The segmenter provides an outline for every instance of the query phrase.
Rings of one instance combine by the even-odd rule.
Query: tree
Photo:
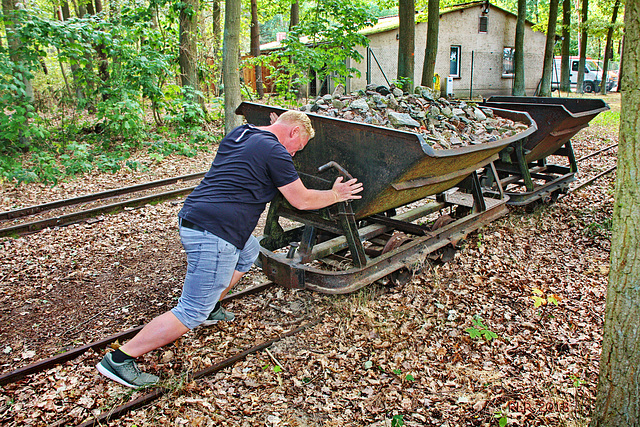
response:
[[[257,58],[260,54],[260,26],[258,16],[258,11],[257,0],[251,0],[251,28],[250,35],[251,33],[250,46],[251,44],[250,52],[253,57]],[[256,90],[259,98],[262,99],[264,95],[262,72],[262,67],[257,63],[254,68],[255,72],[255,76]]]
[[[512,89],[512,96],[525,96],[525,85],[524,54],[524,38],[526,14],[526,0],[518,0],[518,11],[516,27],[515,40],[514,67],[514,81]]]
[[[240,37],[241,9],[241,2],[237,0],[225,0],[225,21],[223,47],[223,73],[224,89],[225,111],[225,133],[229,133],[233,129],[241,124],[241,118],[234,113],[241,101],[239,67]]]
[[[2,4],[4,17],[5,30],[7,39],[7,44],[10,58],[16,68],[15,73],[21,75],[21,79],[24,86],[24,95],[30,103],[33,99],[33,89],[31,81],[31,76],[27,69],[22,53],[22,43],[17,33],[18,27],[20,24],[17,18],[17,11],[24,8],[23,3],[18,3],[14,0],[2,0]]]
[[[590,427],[613,426],[619,427],[638,426],[640,418],[640,330],[639,325],[640,309],[640,192],[638,187],[640,142],[640,108],[640,53],[635,43],[624,43],[623,54],[625,71],[621,84],[621,112],[616,185],[611,248],[611,263],[606,301],[603,340],[595,410]],[[634,40],[640,39],[640,0],[627,0],[625,10],[625,39]]]
[[[290,13],[289,30],[290,31],[296,26],[299,24],[299,1],[296,0],[291,3]]]
[[[571,0],[563,0],[563,17],[562,40],[562,49],[560,77],[560,90],[566,92],[571,92],[570,81],[570,37],[571,11]]]
[[[551,95],[551,85],[554,60],[553,59],[556,35],[556,26],[559,0],[550,0],[546,41],[544,58],[543,63],[543,68],[542,79],[540,89],[540,96],[547,97]]]
[[[606,86],[607,78],[607,73],[609,62],[609,54],[612,48],[612,40],[614,28],[617,18],[618,11],[620,4],[620,0],[616,0],[614,6],[612,14],[611,23],[607,31],[607,35],[605,51],[604,59],[603,64],[603,75],[601,87],[601,94],[606,95],[607,90]]]
[[[582,0],[582,12],[581,16],[580,37],[580,41],[579,62],[578,67],[577,86],[576,91],[579,93],[584,93],[584,75],[586,60],[587,41],[588,37],[587,29],[588,11],[588,0]]]
[[[368,38],[359,31],[374,24],[375,20],[366,8],[361,5],[359,0],[323,0],[315,3],[308,19],[304,19],[287,34],[286,38],[281,41],[282,49],[276,50],[267,55],[261,55],[257,60],[270,71],[270,78],[273,82],[277,92],[285,96],[291,96],[298,91],[292,89],[310,82],[313,77],[322,82],[330,74],[335,82],[344,83],[347,77],[360,74],[356,68],[349,66],[349,61],[361,62],[363,56],[357,51],[357,46],[368,46]]]
[[[412,91],[414,82],[414,62],[415,40],[415,7],[414,0],[399,0],[399,35],[398,58],[397,79],[400,81],[407,80],[408,87],[403,87],[404,90]]]
[[[198,4],[198,0],[185,0],[181,5],[179,17],[180,28],[179,33],[179,58],[181,82],[184,89],[186,89],[185,93],[188,98],[192,97],[197,103],[203,103],[202,97],[198,95],[199,91],[199,84],[197,64],[197,40],[198,28],[197,24]]]
[[[427,35],[425,55],[421,82],[422,86],[433,88],[433,81],[438,45],[439,23],[439,12],[440,4],[439,0],[428,0],[428,10]]]

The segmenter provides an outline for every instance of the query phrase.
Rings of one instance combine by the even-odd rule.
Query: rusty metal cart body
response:
[[[555,199],[558,195],[566,192],[570,183],[575,180],[577,166],[571,142],[571,138],[582,129],[588,126],[589,122],[600,113],[609,109],[604,101],[598,99],[535,97],[493,96],[484,101],[480,106],[527,112],[537,124],[537,130],[526,141],[518,140],[500,152],[500,157],[494,164],[499,176],[497,181],[490,172],[481,178],[484,186],[495,186],[499,180],[509,197],[509,205],[526,205],[539,200],[545,201]],[[548,161],[549,156],[565,157],[567,165],[559,165]]]
[[[293,158],[301,179],[308,188],[330,189],[337,176],[356,177],[364,186],[361,199],[337,204],[317,211],[303,211],[295,209],[280,195],[271,202],[261,243],[260,264],[267,277],[274,282],[293,288],[310,289],[325,293],[346,293],[351,292],[405,267],[421,262],[430,253],[451,243],[507,212],[504,198],[488,198],[483,196],[476,171],[489,166],[503,148],[519,139],[524,139],[536,130],[535,124],[526,113],[496,110],[497,114],[527,123],[531,127],[516,136],[493,142],[446,150],[434,150],[418,134],[308,113],[316,133],[314,139]],[[263,126],[270,124],[270,113],[281,114],[285,109],[245,102],[236,109],[251,124]],[[434,215],[449,210],[449,217],[428,226],[414,222]],[[287,229],[279,222],[282,217],[300,224]]]

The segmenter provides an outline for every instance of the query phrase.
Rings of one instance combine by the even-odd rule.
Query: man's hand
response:
[[[278,117],[278,116],[275,112],[271,112],[270,115],[270,124],[272,125],[277,121]]]
[[[332,190],[335,196],[335,203],[355,199],[359,199],[363,196],[357,194],[363,190],[363,184],[359,182],[358,183],[356,178],[351,179],[343,183],[343,177],[339,176],[335,181],[333,185]]]

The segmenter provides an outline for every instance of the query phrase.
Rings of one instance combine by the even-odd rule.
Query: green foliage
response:
[[[533,290],[534,295],[531,297],[534,301],[534,308],[538,308],[544,305],[551,304],[558,306],[559,302],[559,297],[553,294],[546,295],[542,290],[535,288]]]
[[[408,90],[411,86],[412,82],[412,79],[408,77],[400,77],[391,81],[397,87],[404,90]]]
[[[494,413],[494,418],[498,420],[498,425],[499,427],[503,427],[507,426],[508,422],[508,419],[506,415],[502,410],[499,410]]]
[[[246,61],[246,65],[260,65],[269,69],[271,77],[274,81],[276,89],[283,96],[291,97],[294,86],[309,83],[313,72],[318,79],[322,80],[331,73],[338,82],[343,82],[348,77],[359,74],[357,69],[346,65],[348,57],[358,62],[363,58],[355,47],[368,45],[368,40],[359,30],[374,23],[377,19],[355,0],[328,0],[315,2],[314,9],[308,10],[307,16],[301,19],[301,23],[288,32],[287,37],[281,42],[282,48],[271,53]]]
[[[0,46],[0,179],[31,182],[38,181],[55,183],[61,178],[95,170],[115,172],[125,165],[133,169],[140,168],[139,164],[128,161],[129,152],[139,148],[151,138],[150,125],[144,118],[150,104],[154,122],[170,134],[174,130],[180,142],[150,142],[149,149],[158,161],[173,152],[193,157],[199,149],[204,149],[216,139],[200,130],[205,120],[205,112],[199,101],[203,95],[168,83],[171,76],[177,74],[177,11],[169,7],[161,0],[151,2],[150,6],[123,6],[121,13],[109,15],[87,15],[62,22],[48,17],[51,13],[33,9],[17,10],[14,20],[16,35],[21,41],[18,52]],[[29,99],[24,80],[43,75],[42,67],[46,65],[49,69],[62,66],[71,71],[66,83],[59,77],[57,81],[59,88],[53,86],[55,79],[48,77],[38,80],[46,82],[46,94],[36,93],[35,99]],[[185,134],[189,135],[188,141],[181,138]],[[156,13],[162,7],[166,13]],[[159,20],[155,26],[152,17]]]
[[[394,427],[400,427],[404,425],[404,422],[403,415],[397,414],[399,415],[394,415],[391,420],[391,426]]]
[[[498,338],[497,334],[490,330],[483,324],[483,320],[480,316],[476,315],[473,319],[473,326],[464,330],[469,334],[470,338],[475,339],[480,339],[484,338],[486,341],[490,341],[493,339]]]

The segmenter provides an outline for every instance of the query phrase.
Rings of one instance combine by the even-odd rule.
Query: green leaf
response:
[[[277,365],[273,367],[273,370],[275,373],[282,372],[282,368],[278,365]]]
[[[499,419],[499,426],[501,427],[505,427],[508,423],[508,419],[505,417],[503,417]]]
[[[395,369],[391,371],[393,372],[393,373],[397,375],[401,375],[401,370],[399,369]]]
[[[407,374],[405,378],[408,381],[414,381],[415,379],[413,375],[409,374]]]

